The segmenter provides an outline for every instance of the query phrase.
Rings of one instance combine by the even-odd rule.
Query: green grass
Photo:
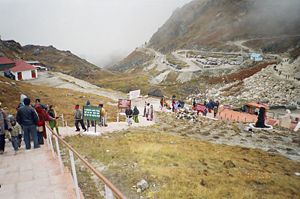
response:
[[[86,137],[73,137],[65,139],[70,143],[90,160],[106,165],[107,169],[104,173],[128,198],[138,198],[136,191],[131,187],[142,179],[146,179],[150,183],[150,188],[141,195],[150,198],[243,198],[293,198],[300,193],[299,187],[300,183],[300,179],[292,174],[300,169],[300,164],[289,160],[281,156],[274,156],[260,150],[251,149],[212,144],[205,142],[164,132],[153,126],[151,129],[137,129],[96,138]],[[223,164],[226,160],[230,160],[237,166],[230,169],[225,168]]]

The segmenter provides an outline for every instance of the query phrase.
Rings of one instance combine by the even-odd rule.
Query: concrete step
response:
[[[58,160],[52,157],[51,151],[48,150],[47,146],[43,146],[39,149],[33,149],[26,151],[23,146],[15,156],[10,143],[7,143],[6,148],[6,152],[0,156],[0,197],[2,199],[33,199],[37,198],[42,199],[55,199],[76,198],[74,187],[71,175],[66,168],[63,174],[61,172]]]

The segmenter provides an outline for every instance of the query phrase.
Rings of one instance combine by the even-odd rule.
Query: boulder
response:
[[[226,169],[227,167],[227,169],[236,167],[234,163],[230,160],[228,160],[223,163],[223,164]]]
[[[143,179],[141,181],[137,183],[137,186],[136,186],[138,190],[145,191],[148,187],[149,189],[149,185],[147,181]]]

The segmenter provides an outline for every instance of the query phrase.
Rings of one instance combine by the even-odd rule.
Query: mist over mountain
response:
[[[235,50],[232,46],[228,45],[227,41],[262,38],[271,39],[274,37],[280,37],[279,40],[283,36],[300,35],[300,1],[294,0],[288,0],[284,1],[278,0],[194,0],[182,8],[175,11],[167,22],[154,34],[150,40],[149,46],[164,53],[179,49],[224,48]],[[291,42],[293,46],[299,42],[299,36],[297,41]],[[260,48],[264,47],[264,42],[257,46]]]

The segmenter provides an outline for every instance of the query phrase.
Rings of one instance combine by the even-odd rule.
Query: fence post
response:
[[[64,168],[61,156],[60,151],[58,139],[59,138],[55,137],[56,146],[58,158],[61,170],[61,174],[62,173],[64,172]]]
[[[80,199],[80,194],[78,184],[77,176],[75,166],[74,156],[72,151],[70,150],[69,149],[69,154],[70,158],[72,171],[74,183],[76,193],[77,199]]]
[[[48,148],[50,147],[50,135],[46,127],[47,140],[46,138],[47,142]]]
[[[62,117],[62,127],[66,126],[65,125],[64,116],[63,113],[61,117]]]
[[[48,134],[50,145],[50,146],[52,153],[53,158],[55,158],[55,155],[52,141],[52,134],[50,133]]]
[[[105,184],[105,199],[114,199],[115,198],[110,188]]]

